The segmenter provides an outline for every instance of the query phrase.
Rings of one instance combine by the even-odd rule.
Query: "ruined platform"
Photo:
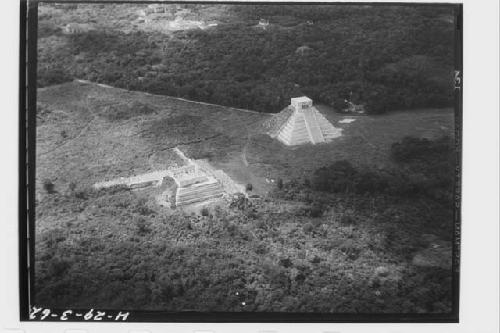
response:
[[[94,188],[105,188],[118,185],[125,185],[133,189],[138,190],[150,187],[160,187],[165,177],[170,177],[176,182],[175,199],[175,206],[181,206],[201,202],[220,197],[226,193],[232,193],[235,188],[242,190],[221,170],[215,170],[206,161],[196,161],[188,158],[177,148],[173,150],[187,163],[184,166],[170,169],[156,171],[140,175],[136,175],[128,178],[123,177],[109,181],[101,182],[94,184]],[[166,191],[161,195],[166,196],[172,195],[171,192]],[[167,197],[165,202],[169,201]]]

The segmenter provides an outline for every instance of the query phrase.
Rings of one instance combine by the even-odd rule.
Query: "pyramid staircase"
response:
[[[315,112],[304,112],[303,115],[305,122],[306,127],[311,141],[313,144],[325,142],[325,138],[324,138],[320,128],[320,124],[318,122]]]
[[[335,128],[314,106],[300,112],[295,111],[283,125],[278,132],[277,139],[286,145],[298,145],[308,143],[316,144],[326,142],[341,135],[341,129]]]
[[[325,140],[325,141],[329,141],[330,140],[338,137],[341,136],[341,129],[335,127],[326,119],[324,115],[319,112],[316,112],[315,115],[318,120],[319,126]]]
[[[201,183],[193,184],[189,186],[185,187],[181,187],[177,188],[176,198],[175,202],[176,206],[179,206],[191,204],[208,200],[222,196],[224,193],[223,188],[219,182],[214,179],[210,177],[208,181]]]

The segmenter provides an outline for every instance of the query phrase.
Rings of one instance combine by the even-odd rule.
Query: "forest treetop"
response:
[[[217,25],[202,29],[179,30],[167,33],[142,29],[134,23],[137,5],[122,6],[131,12],[127,15],[109,14],[109,5],[80,4],[75,8],[57,8],[63,15],[44,15],[39,18],[39,59],[38,86],[45,86],[78,78],[90,80],[128,89],[181,97],[228,106],[251,109],[263,112],[280,112],[289,102],[291,96],[307,95],[318,103],[328,104],[339,110],[344,108],[345,99],[350,99],[357,104],[364,104],[368,112],[375,113],[404,109],[451,106],[453,102],[453,73],[455,46],[454,6],[419,5],[415,6],[389,5],[223,5],[174,5],[169,17],[206,21],[217,19]],[[92,29],[72,34],[64,34],[62,27],[76,18],[85,20],[85,13],[92,13],[95,26],[99,27],[101,21],[111,21],[116,28]],[[269,25],[264,28],[257,26],[260,19],[269,20]],[[123,31],[124,21],[132,28]]]

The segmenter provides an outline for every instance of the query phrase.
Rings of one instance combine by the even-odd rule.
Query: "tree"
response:
[[[47,179],[46,178],[43,182],[43,187],[45,191],[49,194],[51,194],[55,193],[55,186],[51,180]]]
[[[70,182],[68,186],[69,190],[73,193],[76,189],[77,185],[76,182],[72,181],[73,182]]]
[[[209,215],[209,213],[210,213],[208,208],[207,207],[203,207],[200,212],[202,216],[206,216],[205,217]]]

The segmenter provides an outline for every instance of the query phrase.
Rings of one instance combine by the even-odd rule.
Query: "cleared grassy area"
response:
[[[247,159],[250,165],[255,166],[254,171],[260,175],[268,174],[268,177],[290,179],[307,175],[322,166],[328,165],[336,161],[345,159],[360,167],[379,168],[386,168],[393,165],[389,155],[390,145],[406,136],[410,136],[434,139],[445,135],[453,136],[454,130],[454,114],[452,109],[434,109],[416,110],[396,112],[384,115],[371,116],[367,115],[349,116],[333,112],[330,108],[319,105],[318,108],[334,126],[342,129],[342,136],[333,140],[329,143],[316,145],[307,145],[296,147],[287,147],[265,135],[257,135],[252,138],[247,154]],[[348,118],[357,119],[350,123],[340,123],[339,121]],[[258,173],[262,167],[267,171]]]
[[[342,136],[324,144],[288,147],[264,133],[268,130],[259,123],[254,127],[250,125],[251,131],[245,142],[240,138],[236,139],[230,144],[226,141],[222,142],[225,153],[213,159],[212,163],[225,171],[241,183],[252,183],[257,193],[264,193],[275,185],[264,180],[281,178],[287,180],[309,176],[316,169],[344,159],[360,167],[380,169],[392,167],[393,163],[390,158],[390,146],[406,136],[411,136],[432,139],[447,135],[452,137],[454,133],[454,114],[452,109],[430,109],[395,112],[390,114],[374,116],[363,115],[355,116],[336,113],[330,108],[319,104],[318,108],[334,126],[342,129]],[[216,151],[218,142],[212,141],[193,145],[198,150]],[[350,123],[339,123],[348,117],[356,120]]]
[[[242,184],[253,183],[256,192],[263,193],[271,186],[265,179],[289,179],[304,176],[318,168],[339,160],[345,159],[356,165],[374,168],[384,168],[391,165],[389,154],[390,145],[406,136],[436,138],[445,135],[454,135],[454,115],[452,109],[416,110],[373,116],[347,116],[333,112],[330,108],[319,105],[318,108],[334,126],[342,128],[342,136],[327,144],[287,147],[265,134],[266,129],[262,124],[273,115],[246,112],[224,107],[189,102],[164,96],[153,95],[112,88],[103,88],[94,84],[74,82],[39,90],[39,102],[52,110],[37,129],[37,180],[50,179],[59,187],[73,180],[86,185],[99,181],[162,169],[181,161],[169,149],[178,146],[191,158],[206,158],[217,167],[222,169]],[[344,118],[355,118],[353,123],[338,123]],[[123,117],[125,110],[140,115]],[[109,112],[119,112],[115,119]],[[149,112],[137,112],[142,108]]]
[[[174,147],[211,141],[221,143],[212,149],[220,151],[216,155],[223,155],[227,149],[238,149],[246,131],[246,123],[259,121],[263,116],[255,113],[235,112],[229,108],[197,104],[162,96],[156,96],[111,88],[105,88],[92,84],[74,82],[39,90],[38,97],[39,104],[44,111],[40,117],[37,129],[37,179],[39,183],[48,178],[56,185],[56,189],[65,188],[72,180],[82,186],[87,186],[96,182],[121,177],[126,177],[146,172],[164,169],[173,165],[182,164],[182,160],[170,150]],[[139,112],[140,108],[149,110],[146,112]]]

